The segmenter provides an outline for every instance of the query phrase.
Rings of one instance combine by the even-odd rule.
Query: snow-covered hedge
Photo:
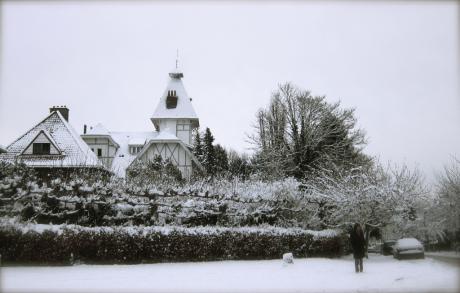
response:
[[[132,263],[190,261],[269,259],[281,258],[284,253],[293,251],[294,257],[307,257],[320,256],[335,257],[343,254],[344,239],[340,231],[331,230],[317,231],[299,229],[247,227],[236,228],[216,227],[198,227],[190,228],[175,226],[149,227],[136,226],[124,227],[86,227],[75,225],[49,225],[13,223],[4,219],[0,224],[0,251],[3,263],[64,264],[69,264],[75,261],[86,263]]]

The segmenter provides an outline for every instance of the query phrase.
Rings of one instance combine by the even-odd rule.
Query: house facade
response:
[[[84,132],[81,137],[104,165],[107,169],[124,178],[129,167],[138,162],[145,162],[152,161],[156,156],[160,156],[163,160],[168,160],[178,167],[184,178],[190,178],[194,167],[203,168],[192,152],[192,131],[199,127],[199,121],[182,81],[183,73],[177,68],[168,74],[170,79],[150,119],[153,125],[152,131],[144,132],[123,132],[109,131],[101,124],[88,128],[84,127]]]

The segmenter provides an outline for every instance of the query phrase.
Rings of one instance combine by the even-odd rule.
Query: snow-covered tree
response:
[[[437,190],[439,198],[439,204],[443,212],[442,215],[443,228],[448,232],[455,241],[460,242],[460,160],[456,158],[453,158],[451,163],[445,167],[443,172],[438,179]]]
[[[325,169],[317,172],[315,177],[307,182],[304,186],[307,201],[313,205],[308,206],[315,215],[316,220],[322,228],[340,226],[357,222],[361,223],[364,227],[368,238],[370,230],[377,228],[386,228],[401,236],[410,231],[416,222],[419,203],[425,199],[426,193],[420,173],[410,169],[406,166],[390,166],[385,168],[377,164],[374,168],[359,168],[347,170],[329,170]]]
[[[309,92],[296,87],[288,83],[279,86],[278,90],[274,92],[268,108],[260,110],[257,114],[256,133],[251,138],[257,149],[257,166],[274,177],[293,176],[300,179],[307,178],[316,170],[334,165],[349,168],[369,164],[370,160],[361,152],[361,148],[365,143],[365,137],[363,131],[357,128],[353,109],[341,109],[340,103],[329,104],[324,97],[312,96]]]

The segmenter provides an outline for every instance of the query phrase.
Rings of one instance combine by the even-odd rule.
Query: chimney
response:
[[[85,124],[84,123],[83,134],[86,134],[87,132],[87,125]]]
[[[48,110],[50,110],[50,113],[57,111],[61,113],[61,114],[68,123],[69,119],[69,109],[65,106],[54,106]]]

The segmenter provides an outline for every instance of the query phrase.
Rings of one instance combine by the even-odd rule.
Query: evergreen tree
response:
[[[202,142],[201,135],[198,129],[195,132],[195,137],[193,145],[193,153],[200,163],[203,163],[203,147]]]
[[[217,173],[222,173],[228,171],[229,165],[227,151],[219,144],[218,144],[214,146],[215,158],[215,169]]]
[[[215,151],[213,143],[214,139],[214,138],[209,128],[206,128],[206,130],[203,139],[203,166],[205,170],[208,175],[214,175],[214,174],[216,170],[215,166],[216,162]]]

